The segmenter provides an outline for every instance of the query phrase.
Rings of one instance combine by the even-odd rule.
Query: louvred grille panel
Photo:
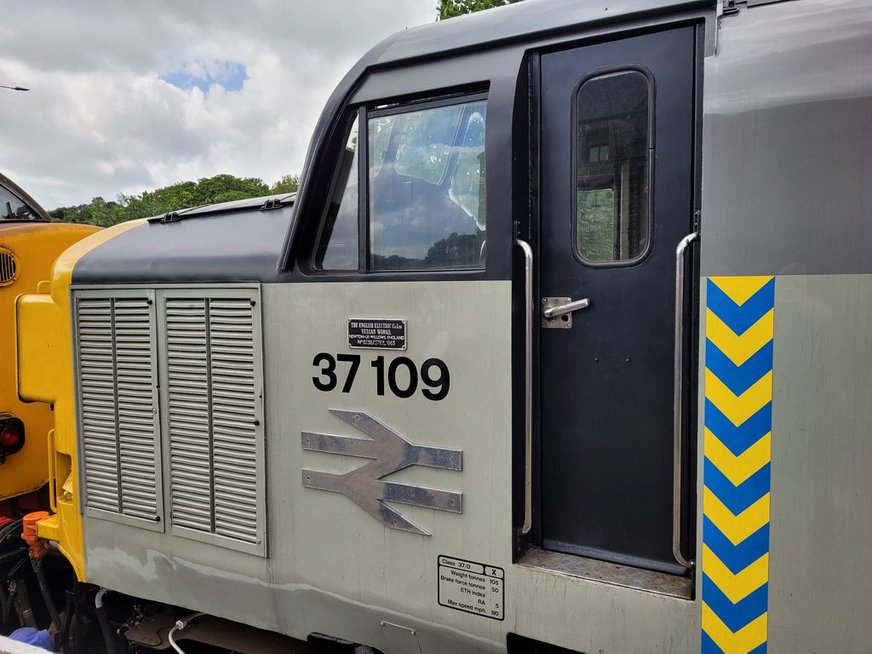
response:
[[[167,408],[170,450],[170,493],[172,509],[171,514],[174,525],[207,532],[211,531],[211,483],[210,418],[206,324],[206,301],[202,299],[168,299],[165,306],[167,381]]]
[[[141,292],[123,289],[115,291],[76,291],[79,378],[80,423],[86,506],[88,515],[161,529],[164,483],[173,534],[265,556],[264,456],[262,414],[262,358],[257,293],[255,289],[151,290]]]
[[[210,302],[210,358],[211,362],[214,486],[215,508],[215,532],[228,537],[254,543],[258,541],[257,526],[253,519],[257,514],[257,411],[255,358],[253,332],[252,306],[249,300],[221,299]]]
[[[83,455],[86,508],[155,523],[160,519],[160,498],[158,485],[157,410],[155,386],[154,330],[153,301],[147,296],[100,297],[79,296],[76,301],[80,415]]]
[[[213,295],[176,297],[168,295],[164,302],[166,333],[167,414],[170,457],[170,488],[172,524],[184,535],[234,541],[261,551],[263,536],[263,483],[259,476],[263,437],[259,419],[260,403],[260,346],[256,336],[259,330],[253,297],[217,293]]]

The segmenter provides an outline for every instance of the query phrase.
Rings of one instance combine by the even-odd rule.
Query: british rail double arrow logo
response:
[[[302,448],[306,450],[372,459],[369,463],[343,474],[304,469],[302,473],[304,487],[336,492],[344,495],[376,519],[391,528],[423,535],[431,535],[384,502],[393,502],[462,514],[462,493],[438,490],[394,482],[380,481],[384,477],[414,465],[457,471],[462,470],[462,451],[420,446],[412,444],[390,428],[363,412],[330,409],[330,413],[364,433],[371,438],[355,438],[308,432],[301,433]]]
[[[763,654],[767,648],[772,392],[775,279],[771,277],[713,277],[708,280],[706,324],[703,495],[702,607],[702,653]]]

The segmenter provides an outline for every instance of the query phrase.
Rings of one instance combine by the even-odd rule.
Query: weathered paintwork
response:
[[[872,233],[869,229],[868,179],[872,164],[872,131],[868,128],[872,109],[872,61],[869,28],[872,6],[868,0],[804,0],[755,7],[721,18],[716,55],[704,60],[703,189],[701,273],[707,275],[872,273]]]
[[[788,276],[777,276],[773,392],[771,526],[769,597],[770,652],[860,652],[869,650],[868,614],[872,609],[868,589],[872,581],[872,521],[868,508],[872,502],[867,463],[872,459],[872,441],[869,437],[872,411],[869,395],[872,388],[872,370],[869,365],[872,342],[869,319],[872,314],[872,275]]]
[[[193,607],[300,637],[312,632],[329,633],[393,651],[415,651],[413,639],[394,650],[390,645],[405,632],[381,626],[383,620],[414,629],[422,652],[440,652],[461,646],[463,651],[500,652],[509,630],[582,650],[610,646],[621,652],[693,651],[698,608],[686,600],[583,580],[543,569],[511,564],[511,420],[510,284],[506,282],[435,282],[431,283],[263,285],[269,508],[269,558],[265,560],[171,536],[84,517],[87,580],[126,592]],[[360,465],[360,459],[302,451],[299,445],[302,430],[355,436],[353,429],[327,412],[332,408],[367,411],[414,443],[463,450],[464,468],[462,474],[415,467],[392,476],[390,480],[464,492],[464,513],[457,515],[400,505],[396,508],[433,535],[419,536],[386,528],[341,495],[303,488],[299,473],[303,467],[342,473]],[[318,392],[312,385],[312,357],[319,352],[347,353],[345,320],[358,315],[406,317],[409,328],[409,347],[403,354],[418,362],[432,356],[443,358],[451,371],[451,392],[443,402],[376,396],[369,359],[382,353],[364,350],[358,379],[350,394]],[[479,561],[506,569],[506,619],[498,622],[437,605],[437,556],[442,554]],[[313,330],[311,316],[316,316],[321,329]],[[477,314],[468,314],[468,306],[479,306]]]

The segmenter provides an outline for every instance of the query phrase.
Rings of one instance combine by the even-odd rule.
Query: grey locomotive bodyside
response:
[[[872,555],[871,485],[865,463],[872,458],[868,316],[872,315],[872,243],[865,192],[872,169],[872,4],[864,0],[806,0],[722,7],[712,2],[673,2],[667,7],[637,0],[609,4],[530,0],[504,9],[408,31],[377,46],[350,72],[328,103],[313,139],[299,196],[270,205],[245,205],[240,213],[185,215],[136,227],[85,254],[72,276],[80,299],[115,292],[123,298],[145,290],[159,298],[208,300],[243,291],[257,309],[254,368],[263,385],[250,392],[260,408],[258,464],[264,486],[258,528],[265,542],[243,547],[173,528],[173,489],[182,482],[170,476],[169,421],[160,424],[155,453],[163,459],[163,527],[151,528],[86,510],[83,523],[88,582],[130,594],[167,602],[298,637],[326,633],[391,652],[505,651],[510,634],[582,652],[698,652],[719,637],[722,651],[867,651]],[[537,241],[536,203],[526,192],[535,170],[530,94],[539,93],[538,58],[563,50],[659,34],[676,29],[693,48],[687,54],[691,174],[688,225],[701,231],[689,265],[700,285],[687,310],[695,367],[684,396],[696,425],[683,456],[694,457],[685,483],[685,525],[676,536],[696,559],[691,566],[637,566],[635,560],[581,555],[569,548],[551,547],[524,532],[524,289],[515,239]],[[431,101],[487,93],[487,247],[480,250],[484,268],[411,273],[311,270],[306,250],[317,238],[351,110],[383,116],[410,97]],[[705,567],[706,478],[710,379],[711,280],[775,277],[770,368],[771,460],[767,462],[765,580],[755,586],[755,617],[720,633],[707,616],[714,606]],[[462,454],[463,464],[397,467],[392,479],[431,497],[394,504],[419,532],[400,531],[363,509],[367,496],[317,490],[306,472],[345,476],[362,463],[338,451],[372,434],[339,417],[344,411],[372,417],[407,443]],[[400,355],[417,376],[435,359],[451,371],[451,394],[439,402],[396,381],[375,381],[386,356]],[[458,606],[448,568],[458,563],[479,566],[502,600],[485,615]],[[402,353],[350,348],[350,321],[404,321]],[[320,361],[358,361],[361,381],[323,392],[335,368],[319,368]],[[432,510],[441,492],[464,498],[462,511]],[[736,583],[743,600],[745,579],[733,571],[722,583]],[[155,415],[173,411],[169,397],[154,402]],[[313,434],[334,448],[311,446]],[[158,362],[171,357],[160,344]]]

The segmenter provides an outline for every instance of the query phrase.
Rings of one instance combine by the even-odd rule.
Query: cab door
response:
[[[544,54],[541,58],[540,133],[539,332],[540,535],[543,548],[668,572],[684,573],[673,552],[673,531],[678,530],[678,551],[687,553],[689,496],[686,478],[675,487],[675,387],[679,384],[679,419],[684,431],[679,467],[688,466],[689,356],[675,369],[676,329],[693,319],[688,300],[676,313],[676,247],[693,231],[694,27],[683,28]]]

